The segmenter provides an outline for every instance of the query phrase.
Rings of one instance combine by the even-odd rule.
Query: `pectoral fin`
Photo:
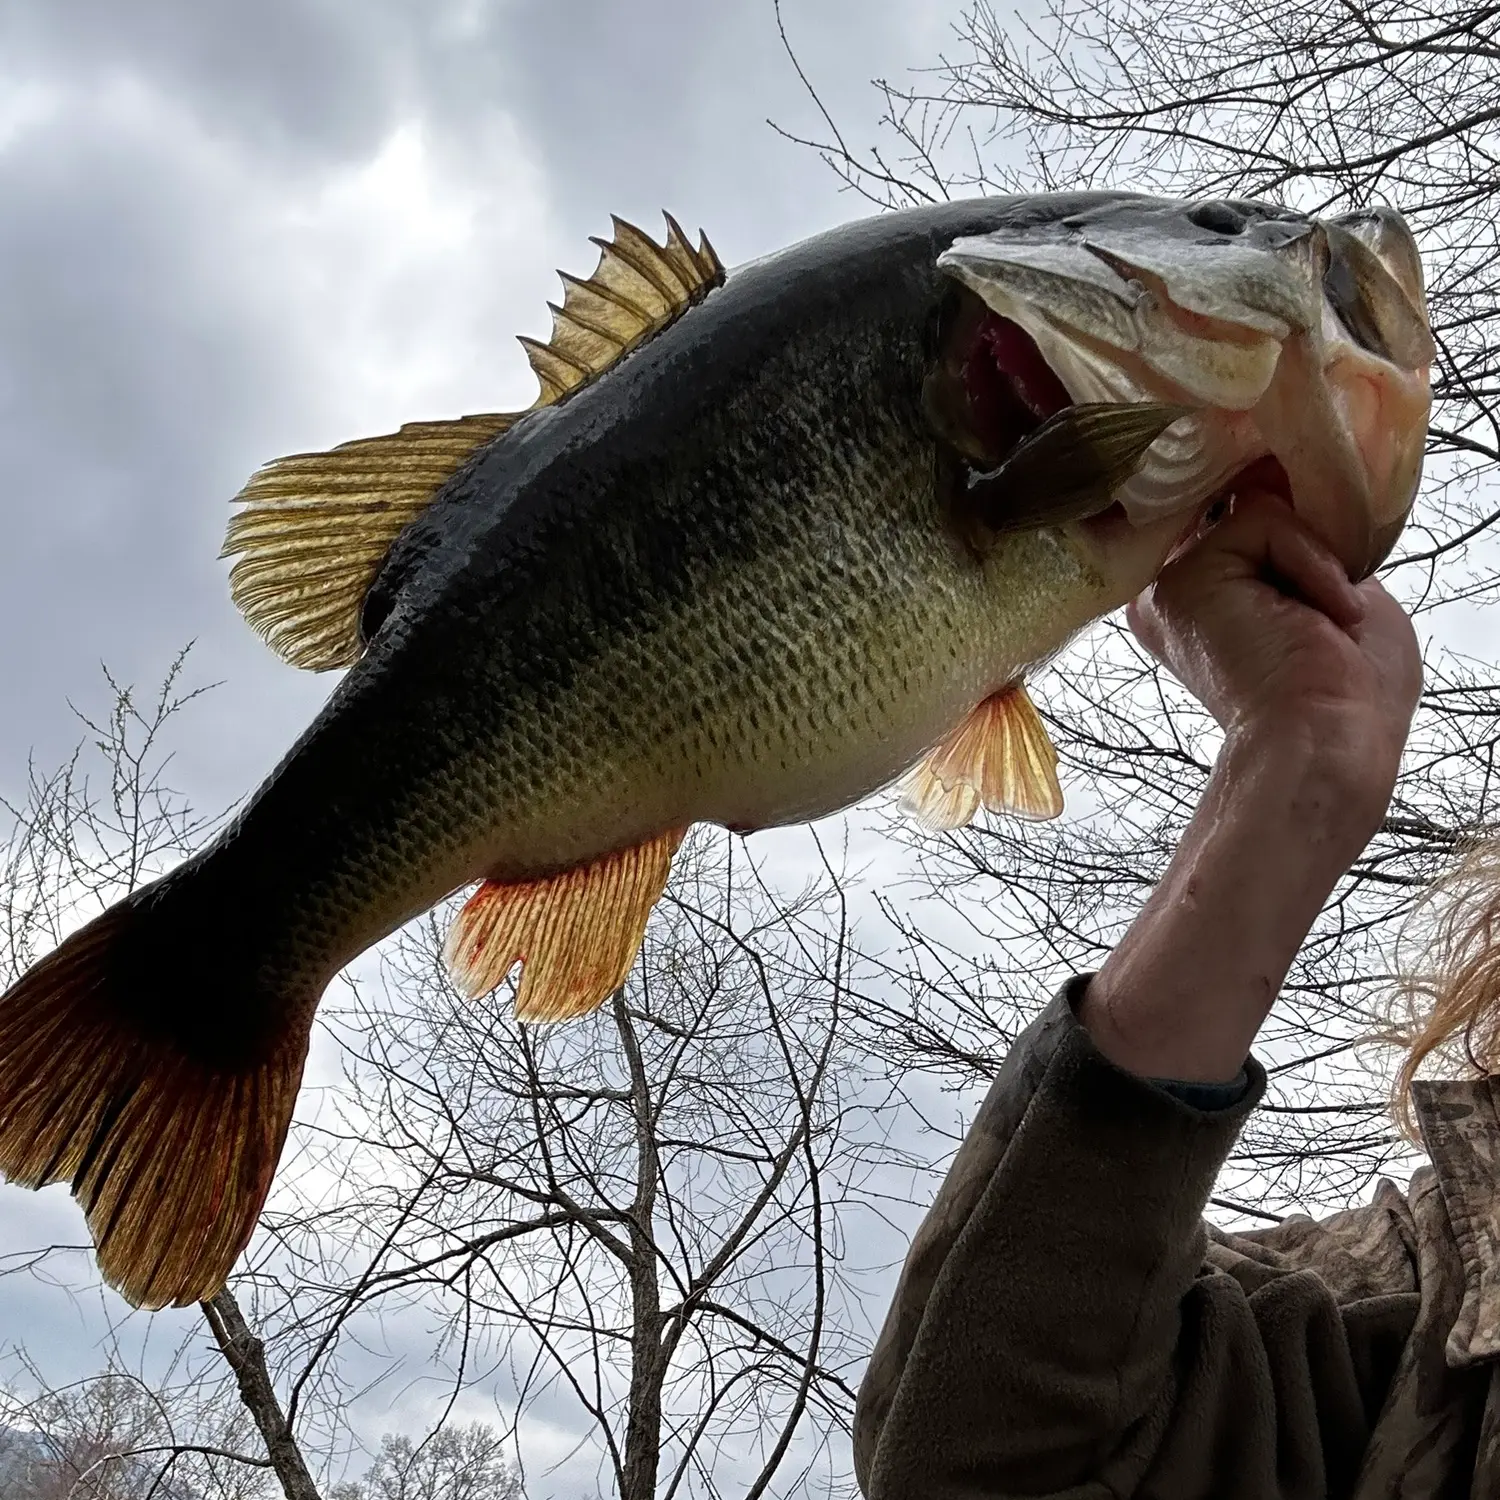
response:
[[[686,830],[675,830],[545,879],[525,882],[485,881],[463,907],[447,938],[443,956],[456,986],[472,999],[498,987],[518,961],[523,967],[515,1002],[516,1018],[528,1022],[556,1022],[586,1015],[603,1003],[624,981],[641,946],[649,913],[665,889],[673,856]]]
[[[1150,447],[1172,423],[1190,414],[1195,408],[1176,404],[1145,402],[1124,404],[1106,403],[1074,405],[1056,413],[1027,437],[992,471],[970,475],[967,496],[979,521],[994,533],[1085,519],[1102,512],[1114,503],[1114,492],[1137,472]]]
[[[907,776],[901,805],[925,827],[937,831],[965,827],[981,803],[991,811],[1006,811],[1028,819],[1048,820],[1062,813],[1063,799],[1057,775],[1058,756],[1022,682],[1017,681],[984,701]]]

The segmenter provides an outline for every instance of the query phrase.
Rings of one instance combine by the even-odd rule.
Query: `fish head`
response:
[[[1197,512],[1243,477],[1279,490],[1337,554],[1354,579],[1367,577],[1394,546],[1415,498],[1421,475],[1434,353],[1417,247],[1401,215],[1385,207],[1323,218],[1252,200],[1192,201],[1123,196],[1077,208],[1077,200],[1059,200],[1055,218],[1038,199],[990,232],[958,238],[938,256],[937,267],[963,289],[941,337],[939,367],[948,384],[943,431],[973,464],[998,458],[1023,430],[1071,404],[1165,402],[1192,408],[1153,443],[1136,473],[1113,492],[1119,511],[1134,528]]]

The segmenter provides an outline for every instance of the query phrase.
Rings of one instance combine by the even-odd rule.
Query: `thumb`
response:
[[[1126,605],[1126,621],[1133,634],[1145,649],[1156,659],[1164,661],[1165,642],[1159,614],[1155,606],[1154,583]]]

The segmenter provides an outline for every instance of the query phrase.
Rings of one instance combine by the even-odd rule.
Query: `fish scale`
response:
[[[183,1304],[213,1295],[252,1233],[288,1129],[317,1002],[337,971],[403,922],[476,880],[444,949],[458,987],[480,995],[521,964],[516,1015],[545,1022],[588,1013],[624,982],[684,830],[701,821],[746,831],[835,813],[906,773],[903,803],[929,827],[958,827],[982,807],[1042,817],[1061,811],[1056,756],[1023,682],[1076,632],[1145,587],[1226,480],[1239,472],[1273,473],[1357,575],[1396,540],[1418,480],[1431,348],[1415,251],[1400,220],[1385,210],[1324,223],[1265,204],[1201,205],[1095,192],[938,205],[853,224],[727,274],[705,237],[694,247],[672,219],[662,245],[618,220],[590,279],[566,278],[549,342],[524,341],[542,392],[533,410],[430,422],[266,465],[244,487],[226,539],[232,595],[252,626],[293,665],[347,672],[321,712],[231,824],[207,848],[72,935],[0,998],[0,1173],[27,1185],[67,1180],[88,1215],[103,1275],[138,1305]]]

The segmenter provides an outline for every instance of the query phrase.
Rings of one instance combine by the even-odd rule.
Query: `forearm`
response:
[[[1229,741],[1166,874],[1132,926],[1092,980],[1078,1016],[1106,1057],[1132,1072],[1149,1077],[1212,1082],[1232,1079],[1241,1067],[1302,943],[1339,878],[1362,847],[1371,823],[1369,809],[1351,806],[1321,769],[1316,746],[1285,740]]]

